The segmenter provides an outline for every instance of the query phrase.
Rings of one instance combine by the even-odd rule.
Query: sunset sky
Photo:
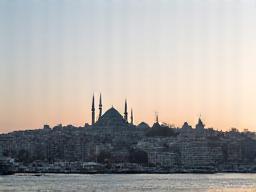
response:
[[[133,108],[136,124],[145,121],[152,125],[154,121],[154,113],[158,112],[160,121],[180,126],[186,121],[194,126],[200,114],[206,125],[219,130],[228,130],[232,127],[256,131],[256,0],[105,0],[1,0],[0,7],[0,132],[39,128],[46,124],[53,126],[57,124],[83,126],[85,122],[91,123],[91,99],[94,92],[97,106],[100,92],[102,93],[104,112],[113,105],[123,114],[125,97],[128,101],[128,108]]]

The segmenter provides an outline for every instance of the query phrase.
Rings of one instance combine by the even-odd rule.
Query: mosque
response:
[[[137,141],[145,137],[145,132],[150,128],[146,123],[142,123],[138,125],[134,125],[134,120],[133,111],[131,108],[130,119],[128,116],[128,109],[127,100],[125,100],[124,111],[123,117],[113,106],[109,109],[103,114],[102,97],[100,93],[99,102],[99,112],[97,120],[96,119],[95,101],[94,94],[92,99],[91,114],[91,125],[88,125],[84,131],[85,135],[91,138],[96,138],[93,143],[103,143],[106,141],[111,141],[111,143],[115,143],[118,147],[129,146],[137,143]]]
[[[102,106],[103,108],[102,101],[102,97],[100,93],[99,106],[99,114],[98,119],[99,120],[95,121],[95,115],[96,117],[95,110],[95,99],[93,94],[92,103],[91,114],[92,112],[91,118],[92,116],[91,125],[93,127],[101,127],[122,128],[133,127],[133,111],[131,108],[131,112],[130,121],[129,123],[128,117],[128,113],[127,100],[125,100],[124,115],[123,117],[113,106],[103,114],[102,113]]]

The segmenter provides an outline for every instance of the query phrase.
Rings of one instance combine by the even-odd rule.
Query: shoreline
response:
[[[209,171],[175,171],[177,172],[171,171],[154,171],[150,172],[142,171],[107,171],[83,172],[69,172],[61,171],[59,172],[15,172],[8,174],[4,174],[7,175],[12,175],[27,174],[37,176],[41,176],[45,174],[67,174],[67,175],[71,174],[75,174],[80,175],[78,174],[85,175],[93,175],[104,174],[108,175],[115,174],[128,174],[126,175],[133,174],[174,174],[230,174],[256,174],[256,171],[250,171],[252,172],[244,171],[217,171],[213,172]]]

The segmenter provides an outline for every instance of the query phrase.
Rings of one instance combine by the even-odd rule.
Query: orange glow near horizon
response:
[[[159,121],[181,127],[185,121],[194,127],[197,122],[200,115],[206,125],[207,128],[212,128],[225,131],[229,130],[233,127],[237,128],[241,131],[248,129],[252,131],[256,131],[254,129],[250,129],[250,122],[242,115],[238,121],[235,115],[228,116],[226,111],[221,110],[217,113],[215,112],[219,107],[208,108],[207,111],[204,111],[206,107],[201,109],[199,105],[187,106],[184,102],[182,106],[181,103],[170,104],[168,101],[164,102],[151,102],[147,99],[143,100],[137,97],[131,97],[128,101],[129,114],[131,108],[133,108],[134,118],[134,123],[138,124],[141,122],[145,122],[152,126],[155,120],[155,112],[157,111],[159,115]],[[27,108],[26,114],[21,109],[17,110],[12,114],[16,121],[4,122],[4,126],[8,127],[8,129],[1,128],[1,133],[6,133],[11,131],[20,130],[35,129],[42,128],[44,124],[48,124],[52,127],[59,124],[65,125],[84,126],[85,123],[91,123],[91,111],[90,100],[86,99],[85,105],[82,105],[75,101],[71,102],[66,101],[57,106],[48,104],[49,108],[42,105],[39,108],[35,106],[30,106],[32,109]],[[124,109],[124,99],[117,98],[113,99],[106,98],[103,94],[103,113],[107,111],[112,105],[123,115]],[[98,116],[98,99],[96,96],[96,119]],[[248,122],[247,126],[244,122]],[[118,106],[114,103],[120,104]],[[6,117],[7,121],[8,117]]]

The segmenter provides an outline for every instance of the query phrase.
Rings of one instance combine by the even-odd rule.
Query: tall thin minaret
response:
[[[102,97],[100,93],[99,109],[99,119],[102,115]]]
[[[127,122],[128,122],[128,118],[127,105],[127,100],[125,100],[125,107],[124,118],[126,121]]]
[[[94,94],[93,96],[92,103],[92,107],[91,112],[92,110],[92,126],[95,122],[95,111],[94,98]]]
[[[160,123],[159,122],[158,112],[155,112],[156,122],[156,123]]]
[[[133,110],[131,108],[131,123],[133,126]]]

